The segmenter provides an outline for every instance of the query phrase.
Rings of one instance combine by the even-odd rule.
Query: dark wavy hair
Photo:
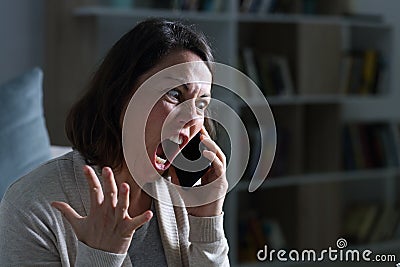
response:
[[[214,61],[210,46],[203,34],[180,22],[157,19],[150,19],[140,23],[118,40],[110,50],[93,76],[88,86],[86,94],[73,106],[67,117],[65,128],[67,136],[73,147],[81,153],[88,163],[102,166],[109,166],[113,168],[120,168],[123,163],[122,134],[121,117],[134,92],[135,85],[139,77],[144,74],[156,65],[167,55],[179,49],[191,51],[201,58],[212,72],[211,63]],[[210,119],[205,118],[205,128],[215,137],[215,127]]]

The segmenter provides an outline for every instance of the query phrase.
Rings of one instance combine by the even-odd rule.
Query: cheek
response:
[[[153,108],[149,115],[147,119],[146,126],[146,132],[149,131],[153,134],[157,129],[157,132],[160,132],[163,125],[169,113],[171,112],[172,108],[167,104],[161,101],[159,101]]]
[[[201,119],[195,121],[195,122],[191,127],[191,128],[190,132],[193,137],[197,132],[199,132],[204,124],[204,117],[203,119],[199,120]]]

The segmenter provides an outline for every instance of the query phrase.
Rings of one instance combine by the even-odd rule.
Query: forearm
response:
[[[189,239],[190,244],[189,251],[189,262],[190,266],[229,266],[228,252],[229,250],[228,245],[223,228],[223,214],[218,216],[208,217],[197,217],[189,215],[189,222],[190,226]]]

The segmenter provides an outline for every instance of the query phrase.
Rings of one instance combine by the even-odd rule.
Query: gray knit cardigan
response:
[[[69,203],[80,215],[84,216],[88,214],[90,209],[90,200],[88,186],[82,170],[85,161],[76,150],[48,162],[17,181],[10,187],[0,204],[0,266],[132,266],[129,256],[125,254],[116,254],[94,249],[77,240],[72,228],[59,212],[50,206],[52,201],[63,201]],[[224,234],[223,225],[223,215],[212,217],[195,217],[187,214],[186,209],[165,204],[155,200],[155,206],[162,243],[168,266],[229,266],[227,241]],[[168,194],[168,187],[161,181],[154,185],[158,194]]]

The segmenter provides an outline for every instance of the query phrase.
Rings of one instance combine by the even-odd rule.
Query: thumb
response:
[[[53,207],[60,211],[62,214],[64,216],[74,229],[75,229],[75,226],[77,226],[78,221],[83,218],[83,217],[78,214],[70,205],[64,202],[52,202],[51,205]]]
[[[149,210],[148,210],[143,213],[142,214],[130,219],[130,227],[131,231],[133,231],[137,229],[150,220],[153,216],[153,212]]]

